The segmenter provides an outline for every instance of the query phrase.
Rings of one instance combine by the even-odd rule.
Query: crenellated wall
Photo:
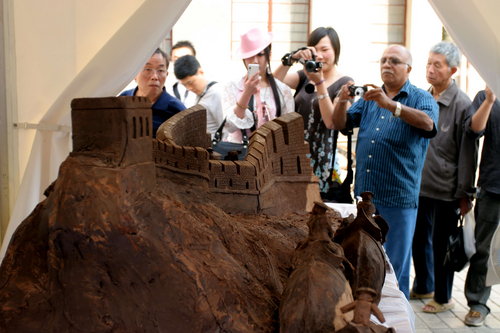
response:
[[[317,179],[313,175],[309,160],[306,156],[309,149],[303,138],[303,119],[298,113],[290,113],[265,124],[251,135],[247,157],[242,161],[228,161],[212,159],[210,135],[206,131],[206,111],[202,106],[198,105],[177,114],[161,125],[157,133],[157,139],[152,139],[151,127],[151,111],[149,102],[143,98],[131,97],[109,97],[76,99],[72,101],[73,140],[73,149],[72,156],[83,156],[96,166],[105,166],[113,168],[134,168],[149,186],[161,182],[162,178],[177,179],[184,183],[202,187],[206,189],[211,200],[228,212],[243,213],[265,213],[275,215],[295,211],[310,211],[314,201],[321,201]],[[155,167],[156,173],[150,171]]]
[[[153,149],[154,160],[158,168],[174,172],[189,174],[208,180],[208,185],[212,198],[228,212],[238,212],[280,214],[286,212],[311,209],[313,201],[320,199],[317,181],[313,175],[309,160],[306,156],[309,148],[303,137],[303,119],[298,113],[290,113],[267,123],[254,132],[251,137],[247,157],[242,161],[227,161],[211,159],[206,147],[210,147],[210,140],[205,140],[198,133],[206,133],[206,112],[202,107],[196,106],[174,116],[161,126],[157,134],[158,140],[154,140]],[[198,134],[193,134],[193,128]],[[204,146],[194,147],[198,144]]]

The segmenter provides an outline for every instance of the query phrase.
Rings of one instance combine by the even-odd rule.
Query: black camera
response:
[[[321,67],[322,69],[322,65],[324,65],[320,62],[316,62],[315,60],[315,56],[313,54],[312,58],[313,56],[312,60],[308,60],[300,59],[299,62],[303,64],[307,72],[318,72]]]
[[[367,87],[365,86],[357,86],[351,85],[353,86],[349,86],[349,96],[356,96],[363,97],[364,93],[367,91]]]
[[[318,72],[321,67],[322,69],[322,64],[321,62],[317,62],[314,60],[308,60],[310,61],[306,61],[304,65],[306,70],[306,71],[311,72]]]

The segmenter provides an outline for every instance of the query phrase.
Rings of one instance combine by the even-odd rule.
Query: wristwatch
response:
[[[402,106],[400,102],[396,102],[396,108],[393,114],[396,117],[400,117],[402,108]]]

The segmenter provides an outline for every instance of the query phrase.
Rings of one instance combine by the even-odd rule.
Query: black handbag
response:
[[[220,141],[222,136],[222,130],[226,122],[225,118],[216,132],[212,141],[212,150],[222,155],[220,159],[227,160],[243,160],[248,152],[248,147],[249,143],[247,134],[245,129],[241,129],[242,137],[242,143],[237,143],[222,141]]]
[[[443,265],[453,269],[456,272],[460,272],[467,264],[469,260],[465,252],[464,240],[463,229],[463,216],[460,216],[460,224],[453,232],[449,237],[447,245],[447,248],[444,260]]]
[[[240,129],[242,136],[242,143],[236,143],[221,141],[222,135],[222,131],[226,122],[225,118],[214,135],[212,142],[212,150],[222,155],[221,159],[226,160],[242,160],[246,157],[248,150],[249,141],[246,129]],[[250,130],[254,131],[256,122],[255,115],[253,112],[253,104],[254,98],[252,94],[248,104],[248,107],[254,117],[254,124]]]

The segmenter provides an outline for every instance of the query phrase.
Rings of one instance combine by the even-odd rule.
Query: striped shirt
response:
[[[373,202],[387,207],[416,208],[417,206],[421,180],[421,174],[430,138],[436,134],[436,130],[429,132],[413,127],[399,118],[394,117],[389,110],[381,108],[373,101],[367,101],[361,98],[349,108],[347,115],[347,128],[359,127],[356,151],[356,166],[355,193],[358,197],[362,192],[369,191],[374,194]],[[393,100],[398,101],[403,105],[425,112],[434,122],[434,128],[437,128],[439,108],[431,94],[426,91],[416,87],[407,81]]]

